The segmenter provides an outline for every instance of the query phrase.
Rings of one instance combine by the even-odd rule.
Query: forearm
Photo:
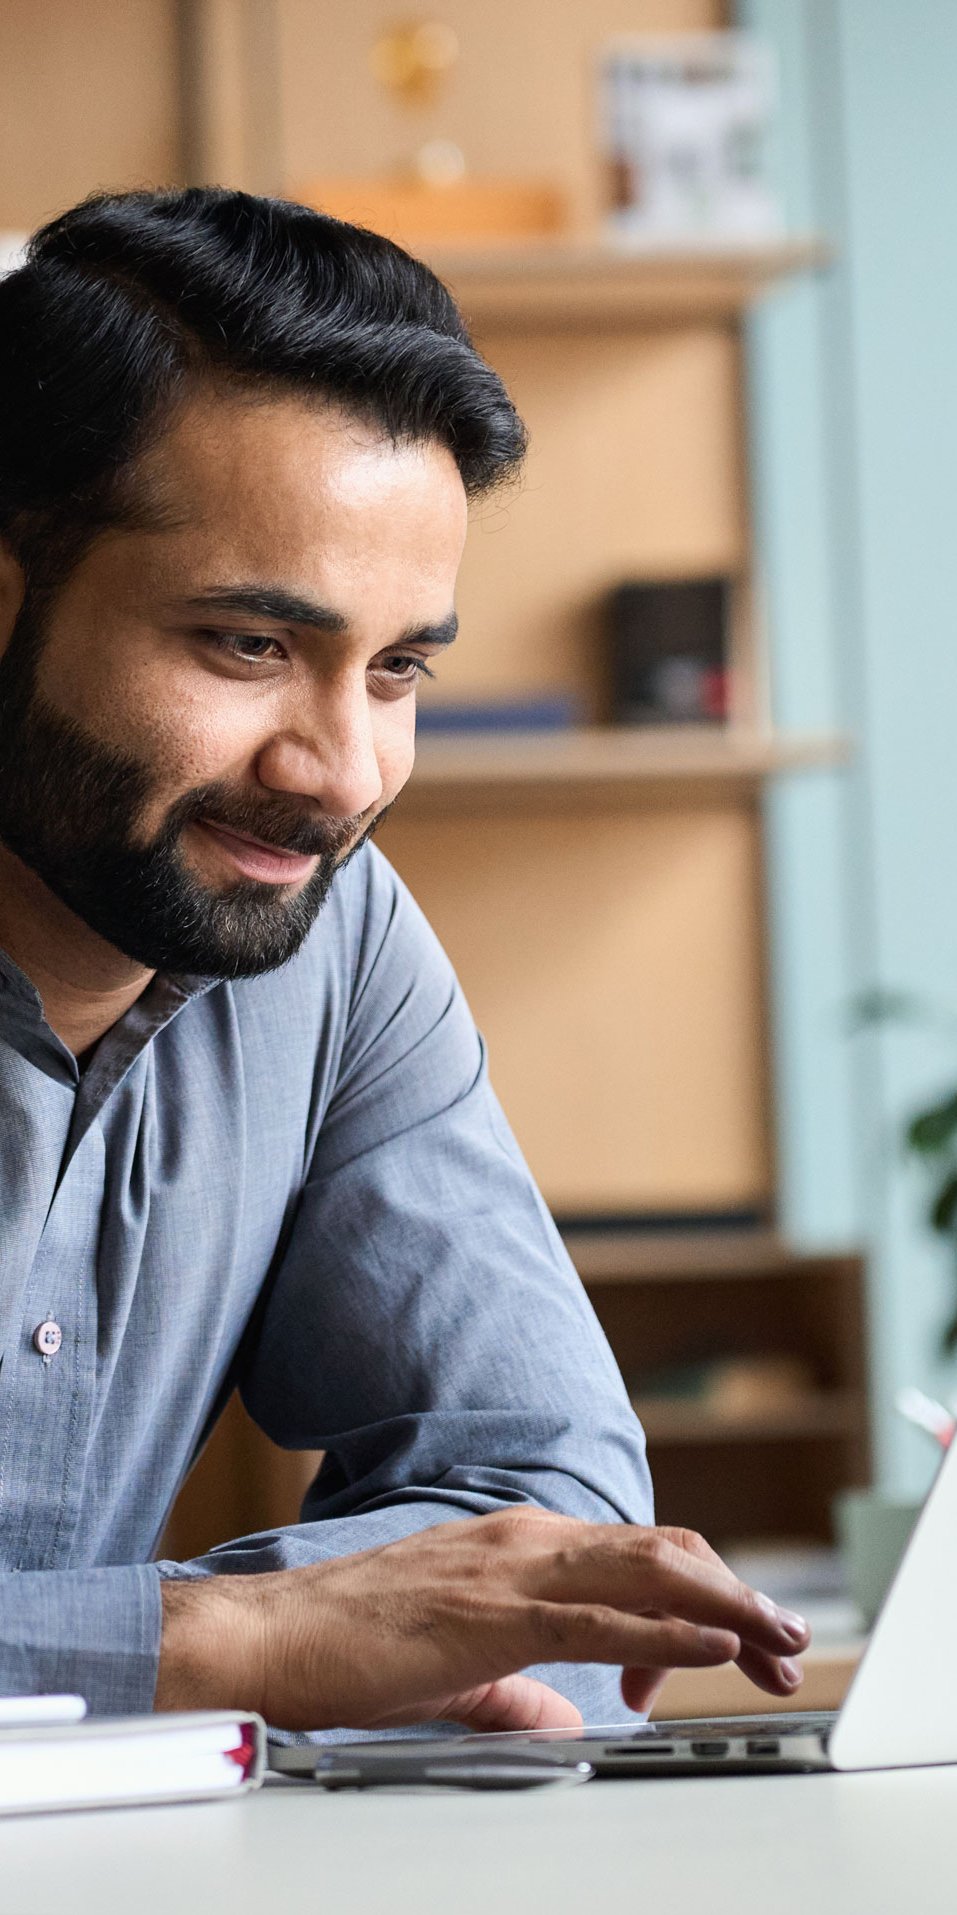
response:
[[[168,1579],[162,1585],[162,1629],[153,1706],[156,1711],[238,1708],[260,1711],[263,1706],[268,1645],[262,1624],[261,1579],[218,1577],[199,1581]]]
[[[163,1581],[163,1636],[155,1705],[159,1709],[199,1707],[253,1707],[263,1711],[272,1658],[285,1652],[266,1619],[264,1598],[279,1572],[336,1562],[462,1518],[510,1507],[493,1495],[446,1489],[442,1497],[425,1498],[422,1491],[409,1491],[406,1499],[344,1518],[305,1523],[229,1542],[190,1562],[158,1564]],[[549,1664],[529,1664],[529,1672],[552,1686],[579,1708],[586,1723],[635,1721],[622,1699],[617,1667],[557,1660]],[[326,1740],[353,1739],[365,1733],[347,1721],[320,1725],[318,1715],[314,1727]],[[430,1724],[404,1726],[402,1735],[429,1734]],[[610,1515],[597,1506],[589,1511],[594,1521]]]
[[[243,1707],[261,1710],[269,1662],[276,1651],[265,1624],[262,1597],[276,1574],[354,1555],[466,1514],[467,1508],[438,1502],[405,1502],[390,1509],[367,1512],[336,1521],[303,1523],[230,1541],[189,1562],[161,1561],[162,1634],[154,1705],[156,1709]]]

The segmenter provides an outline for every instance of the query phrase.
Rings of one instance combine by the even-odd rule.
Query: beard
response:
[[[150,969],[228,979],[257,976],[283,965],[298,952],[327,897],[335,875],[372,835],[388,806],[361,832],[359,820],[309,818],[295,799],[263,798],[216,781],[186,793],[171,806],[157,837],[144,848],[136,842],[136,825],[155,789],[155,780],[147,765],[104,744],[50,706],[37,691],[36,672],[44,634],[27,599],[0,663],[0,840],[83,922],[127,957]],[[187,825],[200,820],[258,838],[279,849],[319,859],[314,873],[291,898],[280,887],[244,878],[219,891],[211,889],[188,867],[179,842]]]

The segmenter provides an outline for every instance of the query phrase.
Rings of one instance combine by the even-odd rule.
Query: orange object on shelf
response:
[[[472,245],[477,241],[520,240],[558,234],[566,226],[567,208],[562,190],[547,182],[464,178],[438,183],[398,175],[394,178],[333,179],[308,182],[293,194],[304,203],[336,217],[365,226],[411,248],[433,245]]]

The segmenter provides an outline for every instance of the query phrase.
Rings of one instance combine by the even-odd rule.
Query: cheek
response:
[[[141,698],[127,714],[125,736],[129,750],[151,766],[158,783],[179,790],[237,773],[253,757],[269,727],[265,713],[250,702],[215,695],[191,685],[165,689],[163,699],[150,705]]]
[[[383,786],[384,802],[391,802],[408,780],[413,768],[415,751],[415,699],[409,698],[384,707],[374,723],[375,753]]]
[[[134,759],[149,770],[157,789],[174,794],[224,774],[255,750],[269,717],[261,702],[237,695],[238,688],[210,677],[199,677],[194,669],[171,670],[168,660],[159,661],[138,646],[134,634],[125,646],[87,648],[85,668],[80,672],[72,659],[47,658],[48,682],[41,676],[39,690],[61,713],[76,720],[96,741]]]
[[[136,759],[149,773],[151,792],[140,826],[149,836],[159,827],[170,805],[189,791],[216,782],[237,783],[249,778],[264,740],[270,735],[271,708],[265,700],[251,699],[247,689],[211,679],[199,683],[194,673],[183,673],[173,678],[166,672],[161,686],[138,680],[127,685],[113,683],[109,710],[102,710],[96,735]]]

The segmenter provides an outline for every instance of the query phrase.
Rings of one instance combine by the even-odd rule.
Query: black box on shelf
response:
[[[708,579],[624,582],[609,595],[608,612],[612,721],[623,724],[721,724],[728,717],[729,695],[728,633],[731,581],[725,577]]]

